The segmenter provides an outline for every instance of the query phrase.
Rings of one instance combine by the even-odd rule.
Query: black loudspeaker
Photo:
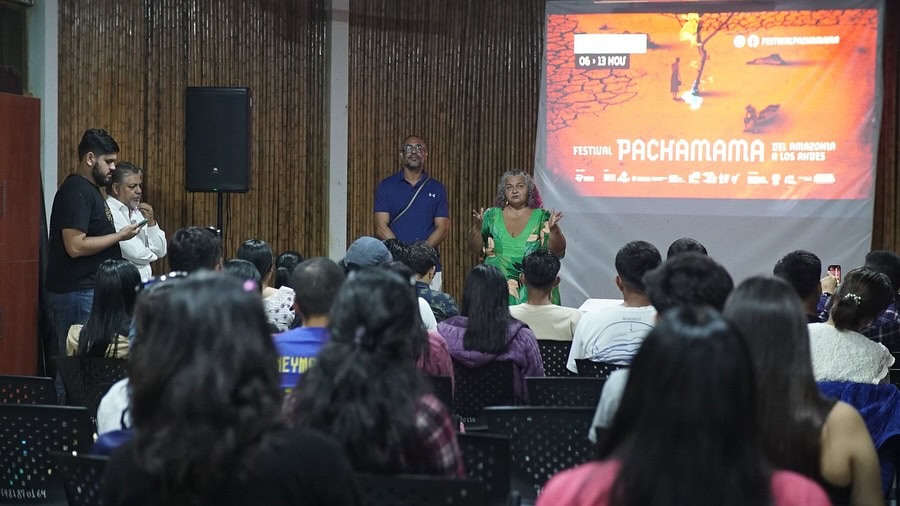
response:
[[[248,88],[198,87],[187,87],[185,105],[185,189],[191,192],[248,192],[250,188],[250,94]]]

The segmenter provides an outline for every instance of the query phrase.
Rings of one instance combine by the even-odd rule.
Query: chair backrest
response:
[[[529,394],[530,404],[536,406],[564,406],[597,407],[603,387],[606,381],[604,378],[583,377],[527,377],[526,382]]]
[[[568,371],[566,367],[571,346],[571,341],[565,341],[537,339],[544,370],[546,376],[555,377],[568,376],[574,374]]]
[[[548,479],[558,472],[587,462],[592,456],[593,446],[587,438],[588,428],[592,421],[595,409],[591,407],[488,407],[484,409],[484,416],[490,432],[511,435],[512,482],[514,487],[526,501],[537,496]]]
[[[448,376],[426,376],[432,388],[434,394],[446,407],[449,413],[453,413],[453,387],[451,378]]]
[[[364,506],[409,506],[432,505],[461,506],[485,506],[484,486],[480,481],[421,475],[386,475],[356,474],[356,480],[360,490]]]
[[[889,377],[891,384],[900,387],[900,369],[893,369],[893,368],[889,370]]]
[[[14,404],[0,404],[0,505],[11,498],[15,503],[30,504],[66,504],[65,493],[62,485],[53,474],[53,466],[49,451],[70,452],[88,452],[93,441],[93,426],[87,410],[82,407],[54,406]]]
[[[113,384],[127,376],[127,359],[92,357],[68,357],[58,356],[54,357],[65,387],[68,404],[87,407],[94,417],[101,399]]]
[[[457,438],[462,454],[466,471],[468,478],[478,480],[484,484],[486,499],[489,504],[502,504],[508,500],[510,489],[511,468],[510,445],[510,436],[503,434],[480,433],[471,433],[457,434]]]
[[[453,413],[463,422],[473,423],[484,407],[489,406],[510,405],[514,404],[513,383],[513,363],[508,361],[492,361],[480,367],[468,368],[453,359],[455,382],[454,409]]]
[[[90,455],[74,455],[70,453],[50,452],[51,457],[62,479],[69,506],[101,506],[102,482],[106,467],[109,461],[108,457],[102,457]]]
[[[578,376],[600,378],[608,378],[611,373],[616,370],[627,367],[627,366],[602,362],[596,362],[589,359],[575,359],[576,365],[578,372]]]
[[[55,389],[53,378],[26,376],[0,375],[0,404],[15,403],[13,404],[52,405],[57,405],[57,395]]]

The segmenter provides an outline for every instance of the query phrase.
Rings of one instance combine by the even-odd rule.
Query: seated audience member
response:
[[[95,276],[95,289],[90,313],[84,325],[77,324],[70,327],[66,341],[66,354],[88,357],[100,357],[127,358],[129,351],[128,335],[136,296],[135,289],[141,282],[141,277],[137,268],[127,260],[109,259],[100,263]]]
[[[560,306],[552,303],[550,296],[552,291],[559,283],[560,259],[548,250],[538,249],[524,257],[519,282],[527,287],[528,296],[525,302],[509,308],[511,316],[527,324],[539,339],[571,341],[582,314],[578,309]]]
[[[237,250],[237,258],[251,262],[257,269],[261,278],[262,295],[265,309],[270,322],[279,332],[287,330],[294,321],[294,312],[292,308],[294,300],[294,290],[286,285],[276,289],[271,286],[275,274],[274,263],[274,255],[270,246],[264,241],[252,239],[244,242]]]
[[[670,245],[667,251],[667,260],[672,258],[680,254],[692,252],[704,255],[708,255],[706,247],[696,239],[684,237],[676,240]]]
[[[293,289],[291,278],[294,268],[305,259],[299,252],[289,250],[282,253],[276,258],[275,267],[276,267],[272,287],[278,289],[285,286]]]
[[[482,264],[476,266],[466,277],[462,300],[461,315],[452,317],[438,324],[438,331],[446,341],[451,357],[462,365],[471,368],[483,366],[492,361],[509,361],[513,363],[513,385],[514,397],[518,403],[525,404],[528,400],[527,388],[525,382],[525,377],[541,377],[545,375],[542,360],[535,335],[524,323],[511,317],[508,305],[509,290],[506,278],[500,270],[493,266]]]
[[[292,396],[286,416],[293,424],[328,433],[341,444],[358,472],[393,474],[398,473],[433,474],[460,477],[464,475],[461,455],[450,416],[441,402],[429,392],[428,385],[415,367],[416,346],[427,339],[425,331],[416,315],[416,301],[409,280],[385,268],[366,268],[351,273],[339,291],[330,312],[328,328],[331,338],[322,349],[315,364],[302,376]]]
[[[900,256],[892,252],[883,250],[876,250],[868,253],[865,259],[865,266],[886,275],[889,279],[894,290],[893,299],[886,309],[880,313],[873,323],[866,329],[862,333],[876,342],[880,342],[893,351],[900,351],[900,313],[897,312],[900,305]]]
[[[394,260],[391,253],[383,242],[373,237],[363,236],[357,239],[350,245],[344,258],[339,263],[344,270],[348,274],[353,271],[367,267],[380,265]]]
[[[632,365],[632,371],[622,403],[606,439],[599,449],[599,460],[559,473],[548,482],[537,502],[537,506],[673,505],[823,506],[831,504],[827,496],[815,482],[795,472],[770,466],[759,442],[754,373],[743,339],[712,308],[682,307],[662,313],[657,325],[646,338]]]
[[[861,267],[848,272],[834,294],[829,319],[826,323],[814,323],[809,325],[812,362],[815,379],[819,381],[846,381],[862,383],[877,383],[887,381],[890,366],[894,363],[894,358],[884,346],[869,339],[861,334],[890,303],[893,299],[893,291],[888,277],[867,267]]]
[[[685,306],[708,306],[720,311],[734,286],[732,278],[725,268],[708,256],[697,253],[683,253],[665,261],[657,268],[646,273],[643,279],[650,302],[659,314],[676,307]],[[613,371],[604,385],[589,435],[590,439],[595,440],[594,427],[608,428],[621,402],[630,371],[626,368]]]
[[[427,331],[427,340],[422,342],[416,342],[416,367],[428,376],[449,376],[452,384],[454,378],[451,358],[445,340],[436,330],[437,323],[434,321],[434,327],[429,329],[423,320],[429,317],[433,319],[433,315],[430,308],[421,304],[423,299],[417,295],[419,303],[419,317]],[[415,282],[416,276],[410,267],[401,261],[391,261],[382,266],[400,275],[405,279],[409,279],[411,288],[415,291]],[[396,239],[389,239],[384,242],[397,241]]]
[[[114,452],[105,476],[102,497],[104,505],[213,504],[235,505],[360,504],[349,463],[333,440],[304,429],[287,429],[282,426],[277,372],[272,366],[276,359],[275,347],[268,332],[262,303],[257,293],[247,292],[239,281],[219,273],[205,272],[155,285],[139,296],[136,312],[138,335],[131,357],[130,384],[134,437]],[[168,290],[157,290],[167,284],[173,284]]]
[[[448,293],[431,289],[430,285],[434,278],[438,261],[438,254],[437,250],[423,241],[411,245],[406,248],[404,263],[412,269],[416,277],[416,289],[418,297],[427,301],[433,312],[436,321],[440,322],[452,316],[458,315],[459,311],[455,300]]]
[[[789,284],[778,278],[753,277],[740,284],[726,302],[723,315],[745,338],[754,367],[758,397],[757,410],[763,448],[769,460],[775,467],[801,473],[819,482],[837,503],[857,505],[883,505],[879,460],[869,432],[860,414],[851,405],[821,396],[813,376],[808,332],[805,313],[808,309]],[[818,284],[817,270],[810,273]]]
[[[643,278],[644,274],[658,267],[661,262],[661,257],[657,249],[650,243],[643,241],[633,241],[622,247],[617,253],[615,260],[617,275],[615,279],[616,286],[623,295],[623,305],[605,307],[586,313],[582,318],[575,333],[566,368],[577,374],[576,359],[589,359],[593,361],[624,365],[629,364],[639,348],[645,336],[652,328],[656,319],[656,312],[645,292]]]
[[[126,226],[147,220],[147,224],[139,229],[136,236],[119,242],[122,256],[137,267],[144,282],[152,276],[152,270],[150,264],[166,255],[167,245],[165,233],[160,227],[155,217],[153,208],[146,202],[141,202],[143,182],[143,174],[141,169],[128,162],[115,163],[115,169],[111,174],[111,179],[107,187],[106,204],[112,216],[116,230],[120,231]]]
[[[822,291],[820,279],[822,268],[821,260],[813,253],[803,250],[796,250],[782,257],[776,264],[773,270],[774,275],[787,281],[794,289],[802,301],[808,323],[817,323],[821,321],[817,307]]]
[[[332,307],[333,301],[345,278],[343,270],[333,261],[327,258],[319,257],[303,261],[294,269],[292,285],[298,288],[294,292],[294,310],[302,321],[302,326],[274,336],[275,345],[278,351],[278,369],[281,375],[281,387],[284,389],[296,387],[299,379],[314,363],[320,350],[328,340],[329,336],[327,328],[329,321],[328,314]]]
[[[261,279],[258,269],[249,261],[241,259],[231,259],[224,262],[223,267],[223,272],[233,276],[244,284],[245,290],[255,292],[261,294],[262,290]]]
[[[409,245],[396,237],[383,240],[382,242],[391,254],[393,260],[397,261],[406,262],[407,258]]]

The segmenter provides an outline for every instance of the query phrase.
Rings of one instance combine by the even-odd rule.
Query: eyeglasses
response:
[[[151,289],[155,286],[163,284],[168,281],[187,277],[188,273],[184,271],[175,271],[165,274],[153,277],[143,282],[135,287],[135,291],[139,293],[143,291]]]
[[[522,183],[518,183],[520,184],[512,185],[507,185],[504,187],[505,191],[511,191],[514,189],[516,189],[520,191],[523,191],[527,189],[526,185]]]
[[[402,147],[404,153],[423,152],[425,151],[425,146],[424,146],[420,144],[410,145],[412,144],[407,144]]]

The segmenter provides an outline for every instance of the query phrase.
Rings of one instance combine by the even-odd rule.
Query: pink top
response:
[[[417,368],[421,370],[424,374],[431,376],[450,376],[452,386],[454,383],[454,376],[451,357],[445,339],[435,330],[428,330],[429,347],[428,353],[420,357],[417,363]]]
[[[610,493],[619,469],[619,462],[614,460],[599,462],[592,462],[559,473],[550,480],[538,498],[536,506],[606,506],[610,504]],[[778,470],[773,473],[771,479],[771,493],[775,506],[830,506],[831,503],[824,491],[814,481],[796,473]]]

